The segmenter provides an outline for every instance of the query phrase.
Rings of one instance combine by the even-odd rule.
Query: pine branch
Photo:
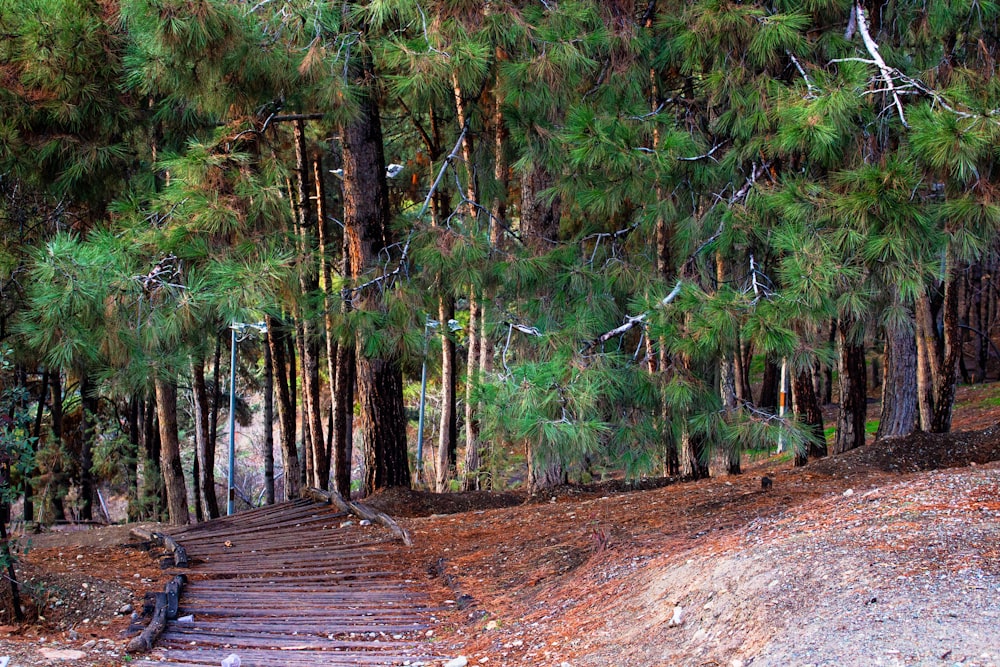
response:
[[[581,349],[580,354],[584,354],[589,350],[608,341],[613,338],[623,335],[632,329],[637,326],[644,326],[646,318],[651,314],[647,311],[636,316],[626,316],[623,324],[613,329],[602,334],[588,343]],[[671,292],[657,304],[661,307],[665,307],[671,303],[680,293],[682,286],[682,281],[678,280]]]

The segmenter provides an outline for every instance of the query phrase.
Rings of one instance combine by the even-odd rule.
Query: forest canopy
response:
[[[292,498],[306,485],[351,494],[353,449],[363,463],[353,477],[362,492],[417,483],[439,491],[525,485],[531,492],[620,470],[627,476],[738,474],[746,456],[783,446],[798,462],[862,446],[872,419],[880,437],[949,429],[957,381],[983,381],[996,355],[989,338],[997,312],[993,279],[1000,208],[993,198],[1000,90],[995,74],[1000,5],[989,0],[912,2],[542,1],[386,0],[341,3],[304,0],[0,0],[0,314],[8,499],[24,494],[26,518],[94,518],[101,483],[129,490],[131,517],[168,515],[176,523],[219,515],[217,444],[258,407],[263,421],[261,499],[247,479],[229,480],[229,505]],[[839,405],[829,440],[821,407]],[[877,416],[867,405],[881,385]]]

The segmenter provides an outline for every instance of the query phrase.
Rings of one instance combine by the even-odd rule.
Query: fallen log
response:
[[[144,630],[130,641],[126,648],[129,653],[139,653],[151,650],[157,638],[162,634],[166,627],[167,621],[177,617],[178,601],[180,593],[186,580],[185,575],[176,575],[167,583],[164,593],[155,593],[155,605],[150,622]]]
[[[153,545],[163,547],[172,558],[176,567],[187,568],[189,564],[187,553],[185,548],[170,536],[156,531],[150,531],[137,527],[130,530],[132,535],[145,542],[149,542]]]
[[[357,516],[362,519],[377,523],[387,528],[407,546],[412,546],[413,542],[407,531],[402,528],[397,522],[384,513],[362,504],[347,500],[335,490],[325,491],[314,488],[307,488],[302,491],[303,497],[317,502],[334,505],[342,511]]]

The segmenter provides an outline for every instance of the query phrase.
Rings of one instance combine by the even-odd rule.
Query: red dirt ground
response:
[[[392,547],[411,578],[425,582],[436,601],[450,612],[431,638],[440,653],[467,656],[471,665],[633,665],[1000,665],[1000,464],[1000,429],[995,406],[976,407],[984,393],[978,388],[962,388],[955,428],[979,431],[891,440],[798,469],[779,457],[750,464],[747,474],[631,492],[599,487],[566,487],[540,498],[401,492],[379,494],[367,502],[401,519],[415,540],[414,548]],[[140,610],[143,592],[160,589],[167,578],[147,552],[128,547],[126,528],[110,527],[87,532],[39,535],[23,559],[20,575],[30,586],[29,604],[43,616],[32,624],[0,626],[0,656],[14,656],[13,665],[122,665],[127,603]],[[40,652],[46,649],[83,651],[78,659],[49,659]],[[682,626],[669,624],[676,607],[684,609]],[[760,489],[763,473],[775,480],[770,492]]]

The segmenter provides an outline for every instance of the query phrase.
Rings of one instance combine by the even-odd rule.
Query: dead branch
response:
[[[334,490],[326,491],[314,488],[308,488],[302,491],[304,497],[314,501],[334,505],[343,512],[355,515],[362,519],[377,523],[387,528],[407,546],[412,546],[413,542],[408,533],[394,520],[384,513],[373,509],[365,505],[348,500]]]
[[[869,32],[862,5],[859,1],[855,6],[854,13],[856,17],[857,28],[868,51],[879,70],[891,94],[900,119],[903,126],[908,128],[899,94],[896,90],[893,78],[893,71],[885,62],[878,50],[878,45],[874,40]]]

